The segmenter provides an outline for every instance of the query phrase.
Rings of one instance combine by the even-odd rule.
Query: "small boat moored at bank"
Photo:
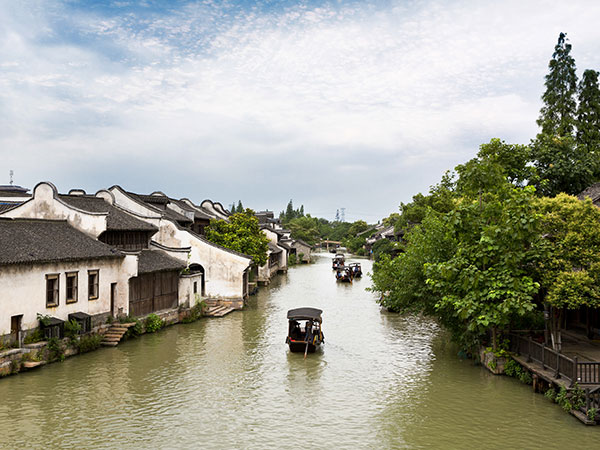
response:
[[[309,353],[313,353],[320,344],[324,343],[324,338],[321,327],[322,321],[322,310],[310,307],[304,307],[293,309],[288,311],[287,316],[289,323],[288,334],[286,342],[292,352],[300,352]]]

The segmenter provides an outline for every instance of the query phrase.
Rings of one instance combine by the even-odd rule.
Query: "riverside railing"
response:
[[[572,387],[576,382],[580,385],[593,384],[600,384],[600,362],[579,362],[576,356],[572,359],[566,356],[560,352],[537,342],[533,341],[531,337],[527,337],[509,332],[511,351],[527,357],[527,361],[534,361],[542,365],[542,369],[554,371],[554,378],[565,378],[569,380]]]

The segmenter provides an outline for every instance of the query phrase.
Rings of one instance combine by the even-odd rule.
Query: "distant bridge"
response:
[[[328,252],[329,250],[329,246],[332,245],[336,248],[341,245],[341,242],[339,241],[325,240],[321,240],[319,246],[320,244],[321,248],[325,245]]]

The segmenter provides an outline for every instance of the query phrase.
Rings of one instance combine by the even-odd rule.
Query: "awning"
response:
[[[70,313],[68,316],[69,320],[73,319],[80,320],[84,320],[92,316],[88,314],[83,312],[76,312],[74,313]]]

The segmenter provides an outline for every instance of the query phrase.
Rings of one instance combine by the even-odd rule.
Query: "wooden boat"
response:
[[[320,344],[324,343],[324,338],[321,327],[322,321],[322,310],[316,308],[306,307],[289,310],[287,316],[289,323],[288,335],[285,342],[289,345],[290,351],[295,352],[300,352],[309,353],[313,353]]]
[[[347,282],[352,283],[353,277],[353,273],[349,266],[342,266],[338,268],[337,267],[335,277],[336,275],[336,280],[342,282]]]
[[[353,274],[353,278],[360,278],[362,277],[362,273],[361,264],[359,263],[351,263],[350,262],[349,267]]]
[[[345,262],[345,258],[343,254],[339,253],[335,255],[335,256],[332,260],[332,269],[337,269],[344,266]]]

